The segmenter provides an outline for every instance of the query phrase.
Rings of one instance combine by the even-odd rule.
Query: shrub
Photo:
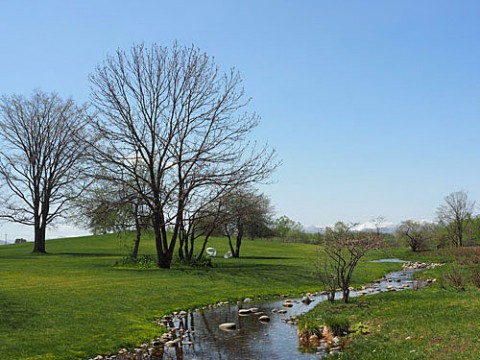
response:
[[[212,262],[212,258],[208,257],[203,257],[199,259],[198,260],[196,256],[193,256],[192,259],[186,260],[182,260],[177,258],[177,263],[181,264],[186,265],[193,268],[210,268],[214,267],[214,266]]]
[[[343,336],[349,333],[350,322],[348,318],[348,317],[345,316],[340,314],[329,314],[324,316],[325,324],[327,326],[331,329],[334,336]]]
[[[463,277],[458,267],[454,266],[450,271],[445,274],[445,279],[447,280],[448,284],[454,288],[458,291],[464,291],[465,287]]]
[[[369,329],[367,325],[361,322],[358,323],[352,326],[351,331],[354,333],[362,335],[368,334],[370,333]]]
[[[480,267],[477,266],[472,268],[472,281],[473,285],[479,288],[480,288]]]
[[[115,263],[114,266],[123,267],[129,267],[145,269],[155,268],[156,264],[155,257],[151,255],[143,255],[135,259],[129,256],[125,257]]]
[[[448,253],[454,256],[457,264],[464,265],[475,265],[480,264],[480,247],[471,247],[449,248]]]

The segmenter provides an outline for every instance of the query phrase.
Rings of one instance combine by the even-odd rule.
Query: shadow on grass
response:
[[[239,260],[244,259],[251,259],[272,260],[283,260],[294,259],[293,257],[275,256],[242,256],[239,258],[235,258]]]
[[[259,268],[257,269],[266,268],[279,268],[288,267],[288,265],[278,264],[267,264],[269,265],[252,264],[240,263],[242,264],[236,263],[221,263],[223,264],[218,264],[217,268],[220,269],[232,269],[253,268]]]
[[[114,253],[84,253],[78,252],[80,253],[70,252],[60,252],[58,253],[50,253],[50,255],[56,255],[72,257],[121,257],[126,256],[126,254]]]
[[[4,294],[0,293],[0,333],[3,333],[17,331],[22,331],[26,326],[34,323],[33,318],[37,315],[37,311],[17,299],[16,300],[9,297],[7,298]]]
[[[97,253],[93,252],[91,253],[77,252],[79,253],[71,252],[57,252],[37,253],[27,252],[29,253],[19,254],[18,253],[9,255],[0,254],[0,259],[21,259],[25,260],[30,259],[40,259],[59,256],[62,257],[119,257],[123,257],[127,254],[119,253]]]

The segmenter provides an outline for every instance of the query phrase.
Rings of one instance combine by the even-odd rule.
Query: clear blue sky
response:
[[[91,0],[75,1],[12,1],[0,0],[0,94],[30,94],[34,88],[57,92],[64,97],[71,96],[79,102],[87,101],[89,94],[88,74],[118,47],[127,49],[135,42],[156,43],[169,46],[175,41],[185,45],[194,44],[215,58],[216,63],[225,71],[234,66],[241,72],[247,94],[253,98],[251,106],[263,119],[254,136],[277,149],[283,165],[274,176],[275,183],[261,189],[271,198],[279,216],[284,214],[307,225],[331,224],[338,220],[364,222],[379,214],[394,223],[407,219],[434,219],[436,209],[446,195],[455,190],[467,190],[472,200],[480,200],[480,2],[472,0],[332,1],[208,1],[120,1]]]

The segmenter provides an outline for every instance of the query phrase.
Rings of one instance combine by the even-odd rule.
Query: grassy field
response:
[[[351,325],[364,324],[370,333],[366,335],[351,334],[342,359],[480,359],[480,291],[472,282],[472,270],[479,267],[480,255],[480,248],[447,249],[440,252],[422,253],[416,256],[423,261],[444,261],[449,263],[443,267],[418,273],[417,277],[438,278],[435,284],[420,290],[389,293],[352,299],[350,305],[322,303],[311,312],[305,315],[302,320],[308,327],[318,327],[328,319],[346,319]],[[453,260],[465,284],[465,291],[457,291],[448,280],[448,274],[452,273]]]
[[[48,255],[32,255],[32,243],[0,246],[0,353],[7,359],[84,359],[100,353],[108,353],[124,346],[135,346],[158,335],[161,330],[154,322],[155,318],[176,310],[193,308],[220,301],[242,299],[248,296],[262,296],[318,290],[318,285],[313,277],[311,260],[315,255],[315,245],[259,241],[245,241],[242,247],[242,259],[214,258],[214,268],[193,269],[178,265],[169,270],[148,269],[144,270],[114,267],[113,264],[127,254],[133,235],[106,235],[54,240],[47,241]],[[359,266],[354,281],[357,285],[364,284],[398,267],[398,264],[383,264],[363,262]],[[213,239],[210,243],[221,255],[228,250],[226,239]],[[151,239],[145,238],[140,249],[141,254],[154,254],[154,245]],[[385,255],[377,253],[371,256],[381,257]]]

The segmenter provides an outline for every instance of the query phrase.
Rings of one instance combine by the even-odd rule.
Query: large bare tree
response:
[[[437,208],[437,215],[440,222],[441,223],[446,226],[452,245],[459,247],[463,246],[465,234],[465,231],[469,224],[469,219],[471,219],[473,210],[475,203],[469,200],[466,192],[462,191],[456,191],[458,192],[453,192],[446,196],[442,205]]]
[[[45,253],[46,226],[64,214],[68,207],[68,201],[78,195],[82,188],[78,183],[82,178],[83,161],[87,153],[86,145],[81,139],[85,138],[84,127],[87,122],[85,108],[77,106],[72,99],[64,100],[54,93],[50,94],[36,90],[29,99],[19,95],[3,96],[0,100],[0,174],[2,181],[2,207],[0,218],[34,227],[34,252]]]
[[[258,116],[246,113],[248,101],[245,97],[240,76],[235,70],[222,74],[211,58],[195,47],[181,47],[175,44],[170,48],[153,45],[149,47],[139,44],[133,46],[129,52],[118,50],[115,55],[108,57],[91,76],[92,92],[92,101],[99,113],[94,123],[100,142],[95,153],[99,171],[112,181],[121,181],[136,191],[151,211],[156,244],[157,260],[159,268],[169,268],[178,238],[197,207],[204,207],[235,187],[265,180],[277,165],[273,160],[274,152],[264,147],[259,147],[249,141],[249,135],[259,122]],[[171,235],[167,233],[168,228],[172,230]]]

